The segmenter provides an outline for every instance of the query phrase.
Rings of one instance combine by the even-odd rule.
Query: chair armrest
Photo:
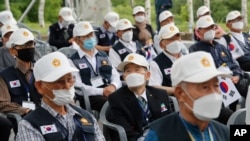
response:
[[[90,101],[89,100],[89,96],[85,93],[84,95],[85,89],[83,87],[79,86],[74,86],[76,90],[80,91],[82,96],[83,96],[86,110],[90,112],[91,113],[92,113],[91,108]]]
[[[6,116],[11,118],[16,119],[17,123],[21,120],[22,120],[22,119],[21,115],[20,115],[16,113],[10,113],[12,112],[8,113],[4,113]]]

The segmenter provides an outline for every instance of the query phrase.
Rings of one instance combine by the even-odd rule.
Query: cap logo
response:
[[[210,63],[208,59],[208,58],[205,57],[201,59],[201,64],[205,67],[210,67]]]
[[[124,24],[128,24],[128,21],[124,21]]]
[[[66,14],[69,16],[72,14],[69,12]]]
[[[29,36],[29,33],[25,31],[23,32],[23,36]]]
[[[85,24],[83,25],[85,29],[88,29],[89,27],[89,25],[87,24]]]
[[[7,16],[7,19],[11,19],[11,17],[9,16]]]
[[[5,28],[10,29],[11,29],[11,26],[9,25]]]
[[[128,59],[130,61],[134,59],[134,56],[129,56]]]
[[[61,64],[60,60],[55,58],[52,62],[52,65],[56,68],[60,66],[61,66]]]
[[[208,17],[207,20],[207,22],[210,22],[211,20],[212,19]]]
[[[173,26],[172,25],[169,29],[171,30],[169,31],[174,31],[175,30]]]

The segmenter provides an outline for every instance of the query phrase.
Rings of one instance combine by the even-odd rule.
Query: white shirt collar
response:
[[[146,88],[143,93],[141,94],[143,95],[139,95],[144,98],[146,102],[148,102],[146,94]],[[138,95],[134,93],[134,94],[136,97],[137,98],[140,96]]]
[[[231,31],[229,32],[238,40],[245,44],[245,42],[242,32],[238,33]]]

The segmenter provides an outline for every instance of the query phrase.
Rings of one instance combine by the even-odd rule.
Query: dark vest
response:
[[[79,71],[81,78],[82,82],[87,85],[92,85],[90,79],[99,75],[102,77],[104,84],[105,85],[99,87],[104,87],[110,84],[111,80],[112,72],[112,65],[108,58],[107,54],[104,52],[99,51],[96,55],[96,71],[94,70],[93,69],[92,65],[90,64],[86,58],[87,57],[80,58],[77,52],[71,57],[71,59],[76,67],[81,71]]]
[[[43,135],[44,139],[47,141],[68,141],[68,132],[66,128],[55,118],[51,115],[48,111],[41,107],[39,107],[23,118],[26,120],[35,128],[42,134],[41,126],[51,125],[54,124],[57,130],[57,132],[55,132]],[[73,109],[77,111],[80,115],[77,114],[73,116],[76,127],[73,137],[72,141],[94,141],[95,130],[94,127],[94,122],[92,116],[87,112],[73,105],[70,105]],[[86,125],[80,121],[82,120],[80,119],[84,119],[88,121],[88,123],[92,123],[90,125]]]
[[[28,100],[28,96],[27,94],[29,91],[30,95],[30,100],[34,102],[36,105],[37,107],[40,103],[41,95],[39,94],[34,86],[34,76],[32,76],[32,79],[28,83],[24,75],[22,72],[12,66],[10,67],[9,67],[0,73],[1,78],[2,77],[6,84],[11,97],[11,102],[14,102],[20,104],[18,105],[22,105],[22,101],[26,101]]]
[[[114,49],[116,53],[120,56],[121,60],[125,60],[124,59],[128,54],[132,53],[132,51],[126,47],[120,42],[117,42],[112,48]],[[145,51],[143,49],[141,44],[137,41],[135,41],[136,45],[136,53],[140,54],[144,56],[145,56]],[[120,50],[125,50],[123,51]]]
[[[116,35],[115,37],[115,32],[113,35],[111,39],[110,40],[107,33],[102,31],[100,27],[98,29],[97,27],[97,32],[95,32],[96,36],[98,40],[98,45],[105,46],[112,46],[115,42],[117,39]]]
[[[172,64],[172,62],[163,52],[161,53],[155,58],[154,59],[154,60],[157,64],[158,65],[163,76],[163,80],[162,84],[163,86],[167,86],[171,87],[172,85],[171,79],[170,76]]]

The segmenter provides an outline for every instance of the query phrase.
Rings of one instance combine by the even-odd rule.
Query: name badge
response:
[[[104,34],[100,34],[99,38],[100,37],[102,39],[106,37],[106,35]]]
[[[32,102],[27,101],[23,101],[22,103],[22,107],[32,109],[30,110],[35,110],[35,104]]]
[[[104,84],[103,80],[101,76],[96,76],[98,77],[94,77],[90,79],[92,86],[97,87],[104,85]]]

